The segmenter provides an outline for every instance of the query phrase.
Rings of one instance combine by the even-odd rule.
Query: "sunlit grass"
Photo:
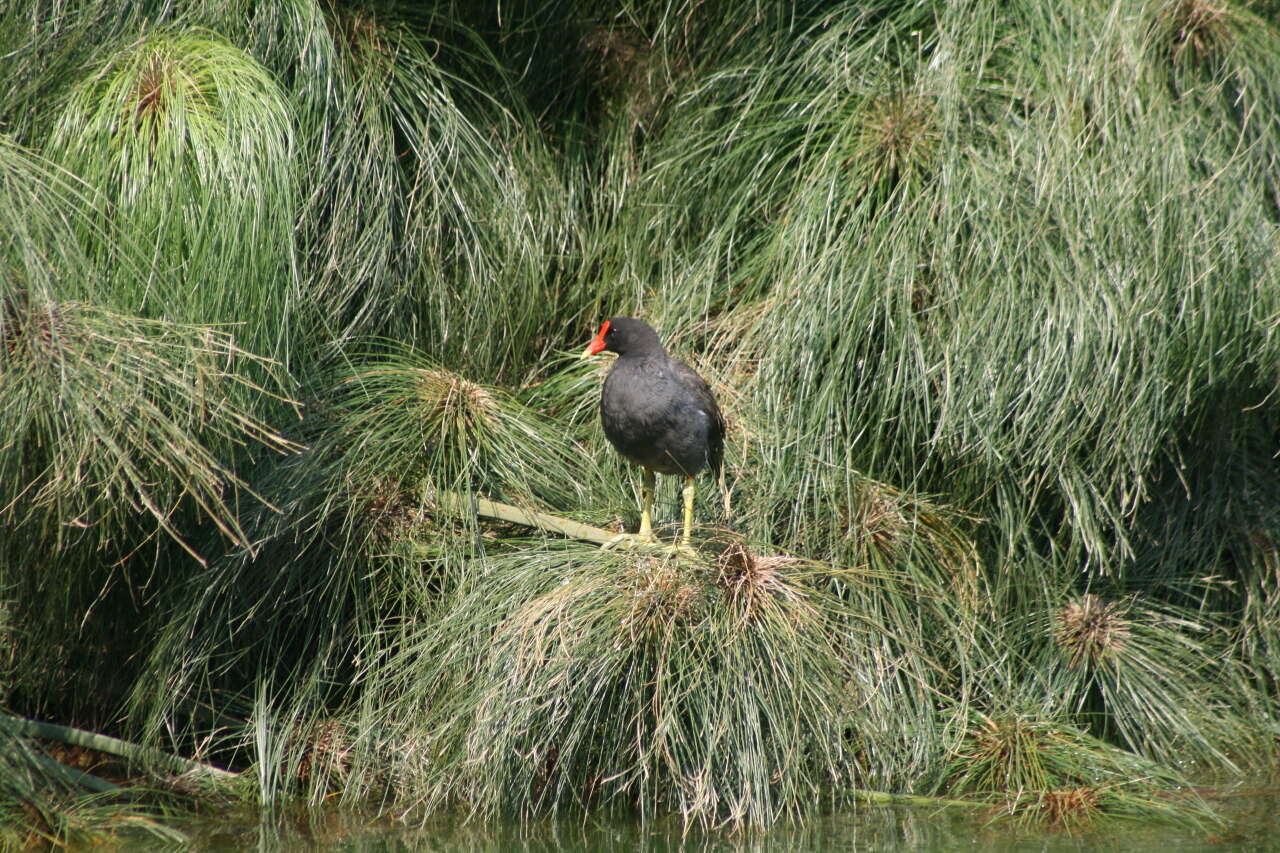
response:
[[[1014,713],[975,717],[946,769],[946,789],[954,795],[991,798],[996,816],[1065,829],[1082,829],[1105,817],[1171,821],[1210,826],[1216,818],[1183,780],[1161,767],[1062,724]]]
[[[1226,633],[1206,617],[1132,599],[1107,601],[1091,594],[1065,603],[1053,617],[1054,643],[1061,654],[1057,680],[1065,706],[1081,713],[1081,719],[1099,732],[1116,736],[1129,748],[1173,766],[1194,764],[1231,768],[1235,757],[1247,761],[1254,739],[1260,737],[1241,714],[1244,670],[1225,657]]]
[[[504,547],[492,531],[480,529],[466,498],[478,494],[538,507],[561,505],[580,499],[582,457],[554,425],[504,392],[445,369],[411,349],[393,346],[364,356],[331,376],[327,392],[313,402],[299,432],[309,448],[278,463],[267,459],[252,486],[272,504],[248,510],[241,522],[254,548],[226,554],[197,576],[201,597],[171,596],[158,640],[132,701],[152,726],[184,729],[191,713],[199,720],[203,691],[213,684],[241,694],[259,720],[279,720],[279,726],[253,736],[274,750],[308,741],[307,728],[328,702],[351,697],[359,661],[379,652],[387,625],[426,616],[467,567],[467,560],[488,548]],[[277,760],[300,767],[301,755],[291,752],[280,758],[261,757],[264,775],[275,778]]]
[[[27,448],[27,454],[4,453],[5,502],[0,511],[16,525],[53,522],[74,539],[76,529],[111,539],[138,514],[199,557],[173,522],[183,501],[189,501],[232,542],[250,545],[237,522],[237,496],[246,484],[200,440],[212,439],[220,446],[254,442],[282,452],[293,445],[235,404],[228,391],[251,382],[233,369],[236,363],[262,362],[213,329],[142,320],[96,309],[82,303],[43,301],[15,292],[6,296],[0,372],[4,379],[0,399],[7,449]]]
[[[0,11],[0,231],[0,479],[0,574],[16,644],[12,695],[32,708],[77,709],[107,721],[128,689],[125,725],[252,770],[260,799],[380,800],[409,815],[454,806],[486,816],[622,808],[708,825],[766,825],[863,788],[984,798],[1021,817],[1074,827],[1105,814],[1200,816],[1198,803],[1160,800],[1190,773],[1248,772],[1275,762],[1280,471],[1275,455],[1280,40],[1267,7],[1227,2],[729,3],[505,4],[497,17],[464,4],[421,10],[386,2],[128,4],[98,0],[73,9],[27,1]],[[574,359],[603,317],[639,314],[711,382],[729,421],[725,512],[715,488],[699,488],[695,559],[599,551],[472,512],[472,495],[615,528],[635,525],[635,475],[602,436],[596,407],[604,366]],[[678,483],[662,478],[657,521],[673,517]]]
[[[290,328],[297,302],[296,262],[292,238],[297,204],[292,115],[275,81],[248,54],[210,31],[159,29],[105,57],[70,91],[45,147],[48,155],[101,193],[100,216],[84,236],[111,283],[102,297],[120,309],[182,322],[236,324],[240,344],[286,364],[295,345]],[[137,240],[145,266],[120,257],[119,243]]]
[[[486,815],[534,814],[613,806],[654,814],[676,810],[688,823],[767,825],[783,815],[799,815],[840,798],[840,788],[867,779],[878,756],[879,694],[907,689],[880,654],[886,625],[860,612],[838,589],[856,588],[869,597],[880,579],[871,574],[759,553],[736,543],[711,559],[608,553],[579,547],[523,549],[483,562],[427,622],[404,626],[402,640],[368,674],[371,685],[394,684],[391,716],[402,743],[416,744],[391,768],[404,776],[397,797],[461,806]]]

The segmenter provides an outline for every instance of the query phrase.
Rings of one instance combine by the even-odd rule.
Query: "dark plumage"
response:
[[[645,491],[640,534],[644,538],[651,538],[650,514],[654,473],[685,476],[685,524],[681,541],[688,544],[693,502],[693,477],[707,469],[718,476],[722,459],[725,426],[721,413],[708,384],[686,364],[668,355],[654,330],[647,324],[634,318],[612,318],[604,323],[584,354],[589,356],[604,350],[616,352],[619,356],[605,380],[601,397],[601,417],[605,434],[619,453],[645,470]]]

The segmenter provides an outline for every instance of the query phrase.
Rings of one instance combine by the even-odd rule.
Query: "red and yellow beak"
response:
[[[582,357],[586,358],[603,351],[606,347],[605,337],[611,324],[606,320],[602,324],[597,334],[591,341],[583,352]]]

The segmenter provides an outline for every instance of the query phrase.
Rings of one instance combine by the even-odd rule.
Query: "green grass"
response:
[[[368,675],[371,685],[387,681],[394,735],[415,744],[414,751],[391,767],[429,803],[456,805],[490,816],[640,804],[643,813],[675,811],[691,822],[764,825],[839,797],[839,786],[861,778],[857,762],[871,760],[874,738],[855,735],[861,726],[874,726],[889,673],[870,683],[882,627],[853,609],[832,587],[868,585],[861,572],[813,565],[789,556],[758,555],[737,544],[711,562],[600,552],[593,547],[527,548],[483,562],[430,622],[407,625],[395,648]]]
[[[1211,809],[1192,792],[1186,782],[1168,770],[1062,724],[1018,714],[975,717],[947,767],[946,789],[960,796],[989,798],[993,803],[993,816],[1021,822],[1047,824],[1059,829],[1080,830],[1104,817],[1132,820],[1172,820],[1202,829],[1218,821]]]
[[[0,726],[0,817],[0,849],[9,850],[147,841],[179,845],[187,840],[183,833],[167,825],[167,821],[175,812],[170,795],[170,807],[138,799],[122,789],[93,793],[78,783],[77,772],[55,762],[31,741],[16,735],[5,724]]]
[[[60,5],[27,0],[0,11],[0,572],[5,618],[4,701],[19,712],[120,731],[247,769],[259,801],[375,802],[409,816],[455,807],[486,817],[622,809],[709,826],[768,825],[864,789],[985,799],[1021,817],[1069,824],[1107,813],[1200,820],[1199,804],[1160,806],[1180,783],[1273,768],[1280,679],[1277,423],[1280,40],[1273,4],[1178,2],[733,2],[448,4],[425,11],[392,0]],[[603,366],[576,357],[603,317],[640,314],[713,385],[730,424],[724,488],[699,484],[695,560],[596,551],[459,509],[469,493],[617,530],[637,524],[638,476],[605,442],[595,410]],[[661,477],[655,514],[661,534],[678,515],[678,483]],[[1013,769],[982,751],[995,732],[1027,747]]]
[[[159,29],[109,56],[67,95],[45,148],[49,155],[102,193],[101,226],[90,234],[90,250],[110,277],[105,296],[121,309],[183,322],[234,324],[240,344],[288,364],[294,335],[288,326],[298,310],[292,232],[297,202],[293,133],[289,107],[271,75],[242,50],[211,33],[187,29]],[[146,265],[140,268],[115,260],[117,243],[136,241]]]

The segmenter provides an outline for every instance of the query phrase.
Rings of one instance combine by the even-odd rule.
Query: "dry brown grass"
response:
[[[1127,607],[1126,602],[1116,601],[1105,602],[1096,595],[1086,594],[1079,599],[1066,604],[1057,615],[1054,631],[1055,641],[1068,657],[1068,665],[1074,669],[1086,664],[1093,665],[1122,648],[1131,636],[1130,624],[1124,617]]]
[[[1206,0],[1174,0],[1159,12],[1158,26],[1165,39],[1169,58],[1176,63],[1204,64],[1219,59],[1226,54],[1234,43],[1234,36],[1230,28],[1231,12],[1223,3]]]

